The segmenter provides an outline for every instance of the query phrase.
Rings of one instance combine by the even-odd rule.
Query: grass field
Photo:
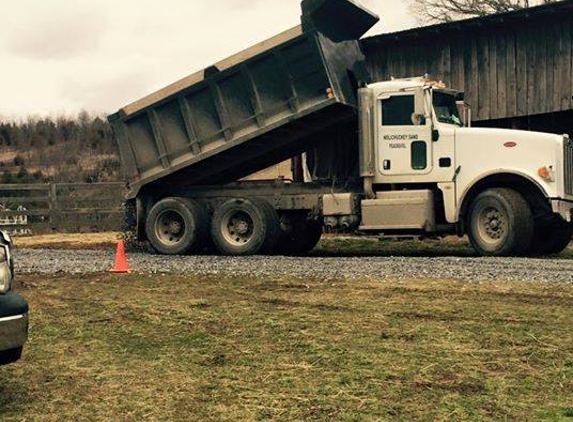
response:
[[[573,421],[573,286],[525,284],[465,283],[452,281],[362,282],[275,279],[223,278],[196,278],[189,276],[87,276],[74,278],[59,276],[22,276],[19,289],[30,301],[32,310],[31,337],[22,363],[0,369],[0,419],[4,421],[253,421],[481,421],[488,420],[535,421]]]

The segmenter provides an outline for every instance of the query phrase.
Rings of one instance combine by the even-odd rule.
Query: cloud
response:
[[[8,52],[16,56],[42,60],[60,60],[78,56],[98,49],[102,35],[106,28],[106,16],[91,10],[58,10],[57,14],[51,13],[39,15],[33,15],[13,26],[6,36],[5,45]]]
[[[0,114],[11,116],[24,116],[28,114],[44,114],[64,112],[74,114],[83,109],[99,113],[112,112],[131,102],[202,68],[298,24],[300,16],[300,0],[294,0],[105,0],[4,0],[2,6],[3,21],[0,27]],[[382,17],[382,22],[372,32],[391,31],[410,26],[413,22],[402,0],[359,0]]]
[[[261,0],[226,0],[226,6],[234,10],[239,10],[243,11],[247,9],[251,9],[256,7],[257,6],[261,3]]]
[[[114,75],[112,78],[108,77],[104,77],[97,81],[90,80],[86,80],[80,77],[76,78],[71,78],[60,81],[59,92],[61,98],[65,98],[76,110],[85,109],[92,112],[100,112],[105,111],[108,113],[114,111],[137,97],[140,93],[149,91],[153,77],[144,69],[134,69],[133,73],[128,73],[121,75]]]

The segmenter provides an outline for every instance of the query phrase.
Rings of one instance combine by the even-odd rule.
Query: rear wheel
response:
[[[220,206],[214,213],[211,226],[211,233],[214,244],[220,252],[226,255],[239,256],[263,254],[270,253],[278,241],[280,233],[280,225],[278,215],[274,209],[268,202],[255,199],[233,199]]]
[[[157,203],[149,212],[146,223],[146,234],[153,248],[160,253],[167,255],[179,255],[198,252],[202,249],[208,238],[208,213],[202,206],[193,200],[181,198],[166,198]]]
[[[306,254],[315,248],[320,240],[322,235],[322,225],[315,221],[310,221],[306,219],[306,215],[290,215],[286,214],[281,216],[281,235],[275,251],[278,255],[288,255],[293,256]]]
[[[560,217],[554,216],[547,220],[539,222],[535,226],[535,231],[532,243],[528,252],[528,254],[533,256],[559,254],[564,251],[571,242],[573,235],[573,225],[567,222]]]
[[[529,204],[518,192],[505,188],[494,188],[483,192],[476,198],[470,207],[469,216],[469,235],[472,245],[482,256],[521,256],[525,254],[532,242],[534,230],[532,213]]]

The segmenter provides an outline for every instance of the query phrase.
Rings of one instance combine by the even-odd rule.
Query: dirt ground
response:
[[[49,249],[106,249],[114,246],[121,237],[121,233],[110,232],[105,233],[79,234],[55,234],[28,236],[14,237],[14,244],[16,248]]]
[[[389,239],[381,241],[376,237],[358,237],[331,235],[324,235],[321,243],[317,249],[318,254],[334,254],[338,253],[345,254],[360,253],[368,250],[374,253],[385,250],[389,247],[395,248],[399,251],[413,250],[417,247],[421,252],[431,249],[446,252],[451,249],[457,251],[469,249],[468,239],[451,236],[444,239],[423,241],[406,239],[400,240]],[[122,234],[118,232],[108,232],[106,233],[74,234],[54,234],[14,237],[14,243],[16,248],[41,249],[105,249],[115,246]]]
[[[467,238],[460,238],[456,236],[451,236],[443,238],[418,240],[414,239],[380,239],[375,236],[351,236],[325,235],[315,250],[311,252],[311,256],[326,256],[330,257],[359,256],[367,255],[374,256],[451,256],[470,257],[477,255],[471,247]],[[56,234],[15,237],[15,248],[38,249],[52,249],[75,250],[81,249],[102,250],[113,250],[122,235],[117,232],[82,234]],[[573,258],[573,249],[570,247],[559,256],[559,258]],[[151,247],[138,245],[133,251],[151,252]],[[128,249],[132,249],[128,244]]]

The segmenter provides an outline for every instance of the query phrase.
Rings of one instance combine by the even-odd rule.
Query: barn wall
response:
[[[463,22],[456,25],[449,24],[435,27],[430,31],[424,28],[399,34],[374,37],[363,40],[363,46],[372,78],[377,81],[421,75],[428,73],[452,87],[465,91],[467,100],[472,105],[475,121],[495,120],[572,110],[573,82],[573,12],[553,13],[508,22],[500,20],[494,24],[480,25],[474,21],[466,27]]]

